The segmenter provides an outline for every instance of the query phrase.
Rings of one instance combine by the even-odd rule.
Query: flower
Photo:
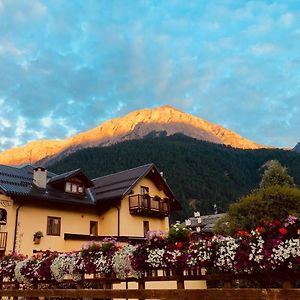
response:
[[[287,234],[287,230],[283,227],[282,226],[279,230],[280,233],[284,235]]]
[[[261,227],[257,227],[256,230],[257,232],[262,233],[263,229],[263,227],[259,226]]]

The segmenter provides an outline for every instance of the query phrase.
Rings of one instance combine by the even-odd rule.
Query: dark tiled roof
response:
[[[151,170],[154,165],[152,164],[149,164],[141,166],[135,168],[116,173],[93,179],[94,187],[91,189],[93,194],[96,201],[103,201],[109,199],[120,199],[124,197],[133,187],[137,182]]]
[[[87,205],[90,204],[94,205],[94,204],[89,194],[85,197],[80,197],[57,190],[48,185],[46,189],[42,189],[37,187],[33,184],[33,172],[34,168],[32,165],[28,165],[21,167],[13,167],[4,165],[0,165],[0,189],[6,194],[14,197],[22,199],[29,198],[33,200],[43,199],[49,202],[55,202],[73,204],[83,204]],[[51,172],[47,172],[47,177],[49,181],[58,175]]]
[[[81,169],[75,169],[77,170],[72,170],[68,172],[54,176],[49,179],[48,184],[52,185],[52,184],[67,180],[68,179],[69,179],[76,176],[81,176],[84,182],[86,187],[91,187],[93,186],[93,182],[83,173]]]
[[[0,165],[0,187],[5,193],[12,194],[28,194],[32,188],[33,176],[33,171],[34,167],[30,165],[26,165],[22,167],[13,167],[4,165]],[[56,174],[48,172],[46,177],[50,178]]]
[[[214,231],[214,227],[219,219],[226,215],[225,213],[221,213],[219,214],[205,215],[201,216],[201,226],[205,225],[204,226],[201,231],[204,232],[209,233],[213,233]],[[198,221],[197,223],[197,218],[193,217],[192,217],[188,219],[191,221],[191,225],[187,226],[190,228],[195,228],[199,226]],[[184,224],[185,226],[185,223]]]

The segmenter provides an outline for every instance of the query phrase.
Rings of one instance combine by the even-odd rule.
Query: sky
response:
[[[105,121],[138,109],[158,107],[167,104],[230,129],[249,139],[262,144],[280,147],[294,147],[300,140],[300,6],[299,0],[291,1],[201,0],[197,1],[155,0],[92,0],[48,0],[0,0],[0,151],[38,139],[62,139],[94,127]]]

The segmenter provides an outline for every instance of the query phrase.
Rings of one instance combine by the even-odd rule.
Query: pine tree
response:
[[[278,185],[281,186],[285,186],[294,187],[294,181],[292,177],[288,174],[287,168],[282,166],[277,160],[272,160],[268,169],[266,170],[265,171],[260,184],[260,188],[266,188],[272,186]]]

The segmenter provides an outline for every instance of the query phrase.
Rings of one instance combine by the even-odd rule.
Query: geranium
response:
[[[12,253],[12,254],[5,255],[0,262],[0,278],[8,278],[12,281],[15,277],[15,270],[16,264],[20,261],[24,260],[26,257],[22,255],[16,253]]]
[[[215,254],[214,266],[219,270],[222,271],[234,271],[235,261],[235,257],[239,244],[237,240],[231,237],[214,236],[212,240],[216,247]]]
[[[187,266],[191,268],[194,268],[207,266],[210,264],[213,251],[213,245],[211,241],[207,240],[200,240],[197,242],[193,242],[191,243],[188,251]]]
[[[66,253],[58,255],[54,260],[50,267],[52,273],[54,277],[57,282],[62,282],[67,275],[68,275],[72,276],[74,281],[79,281],[83,278],[80,274],[80,273],[84,268],[83,262],[76,252],[72,252],[74,253]]]
[[[287,230],[284,228],[282,226],[279,230],[279,231],[281,234],[286,235],[287,234]]]
[[[112,261],[113,269],[115,273],[117,278],[124,279],[130,276],[137,278],[141,277],[142,273],[137,270],[134,269],[132,263],[132,258],[135,252],[136,249],[137,248],[131,245],[125,245],[115,253],[112,259]]]

